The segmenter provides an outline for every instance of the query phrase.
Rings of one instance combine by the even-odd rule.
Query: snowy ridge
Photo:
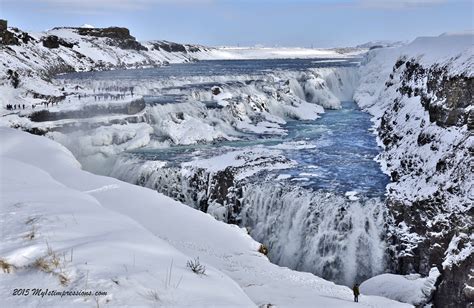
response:
[[[215,305],[247,307],[272,303],[279,307],[310,307],[316,304],[331,307],[409,307],[403,304],[377,297],[363,296],[358,304],[352,303],[352,293],[349,288],[336,285],[310,274],[296,272],[273,265],[261,254],[257,252],[259,244],[254,241],[241,229],[216,221],[208,215],[194,210],[153,191],[105,177],[98,176],[82,171],[78,163],[66,149],[52,141],[11,129],[1,128],[2,144],[0,155],[3,163],[1,176],[2,202],[2,217],[8,217],[9,228],[0,249],[3,264],[8,264],[9,271],[2,274],[1,294],[9,294],[11,285],[23,285],[24,279],[52,289],[82,289],[105,290],[109,295],[102,297],[23,297],[1,296],[3,306],[19,305],[30,308],[45,303],[82,307],[97,303],[101,305],[155,305],[204,307]],[[185,261],[193,257],[200,257],[201,262],[206,265],[206,274],[200,277],[185,267]],[[168,271],[172,260],[172,274]],[[59,264],[54,260],[59,255]],[[42,262],[37,261],[43,255]]]
[[[255,59],[274,59],[317,58],[321,58],[325,57],[330,58],[342,58],[359,55],[367,51],[365,48],[349,48],[349,50],[342,52],[337,49],[300,48],[294,47],[295,48],[287,47],[218,47],[214,49],[212,53],[201,53],[197,55],[197,58],[201,60],[210,60],[221,59],[232,60]]]

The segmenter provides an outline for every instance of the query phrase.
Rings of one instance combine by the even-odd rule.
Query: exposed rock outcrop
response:
[[[387,163],[387,168],[394,183],[389,186],[388,208],[394,219],[392,226],[392,242],[394,251],[393,270],[399,274],[420,273],[427,276],[431,267],[437,266],[441,274],[433,302],[436,307],[465,307],[473,300],[470,291],[474,286],[469,268],[472,264],[472,255],[449,268],[442,266],[443,262],[456,256],[458,252],[448,250],[451,240],[456,234],[463,233],[472,234],[474,212],[473,203],[469,196],[472,180],[470,161],[473,152],[472,143],[472,124],[468,120],[472,115],[474,103],[474,78],[462,74],[452,75],[446,67],[436,65],[425,67],[416,60],[402,58],[395,65],[386,86],[387,97],[394,97],[380,119],[379,137],[386,149],[381,156]]]
[[[147,51],[148,49],[137,41],[131,34],[130,36],[130,32],[127,28],[119,27],[110,27],[106,28],[55,28],[52,30],[58,30],[65,29],[72,30],[78,33],[79,35],[100,38],[108,38],[107,42],[109,45],[116,46],[123,49],[129,49],[139,51]]]
[[[35,40],[27,33],[15,28],[8,29],[6,20],[1,20],[0,18],[0,45],[17,45],[26,44],[31,41]]]

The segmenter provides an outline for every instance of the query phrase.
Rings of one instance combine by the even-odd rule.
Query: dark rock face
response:
[[[18,72],[14,71],[10,69],[8,69],[7,72],[7,79],[10,80],[11,85],[15,88],[19,88],[18,87],[20,83],[20,80]]]
[[[166,41],[156,41],[152,43],[153,48],[157,50],[163,50],[170,53],[174,52],[189,53],[193,53],[198,52],[203,50],[207,50],[208,49],[202,46],[201,46],[185,44],[180,44],[172,42]]]
[[[59,48],[59,39],[57,36],[51,35],[43,39],[43,45],[44,47],[52,49]]]
[[[474,307],[474,288],[473,290],[474,282],[474,258],[472,254],[469,257],[459,264],[454,265],[445,269],[442,274],[442,279],[440,283],[437,287],[437,292],[435,293],[434,300],[436,307],[451,308],[465,307],[470,308]],[[461,278],[467,276],[467,279],[459,279]]]
[[[140,50],[147,51],[147,48],[136,41],[135,37],[131,36],[130,32],[127,28],[117,27],[109,27],[107,28],[76,28],[77,32],[81,35],[85,36],[100,37],[109,38],[112,45],[117,46],[123,49],[130,49],[139,51]]]
[[[443,74],[443,69],[432,71],[428,78],[427,86],[428,93],[432,94],[431,99],[425,97],[423,100],[424,105],[430,113],[430,120],[437,123],[438,125],[446,127],[451,126],[462,126],[468,123],[469,114],[464,109],[474,104],[474,79],[461,76],[457,76],[448,78],[442,78]],[[470,129],[474,129],[471,125]]]
[[[393,218],[391,236],[389,240],[393,248],[392,270],[400,274],[419,273],[426,276],[435,265],[441,273],[433,300],[434,307],[472,307],[474,280],[470,272],[473,267],[472,254],[449,267],[444,265],[447,259],[456,257],[461,249],[450,251],[452,240],[462,234],[472,234],[474,210],[466,197],[469,193],[466,188],[471,180],[469,162],[474,150],[469,145],[468,139],[472,128],[472,107],[474,103],[474,78],[463,75],[451,75],[446,67],[433,66],[425,68],[413,59],[400,59],[394,66],[390,79],[386,84],[387,89],[396,85],[397,97],[383,115],[378,133],[381,140],[385,146],[384,154],[394,185],[389,189],[388,208]],[[414,181],[425,183],[430,189],[430,193],[416,193],[406,196],[406,185]],[[459,131],[457,137],[444,137],[452,140],[447,140],[439,137],[453,128]],[[420,109],[429,114],[425,120],[422,112],[412,112]],[[429,161],[436,157],[437,161]]]
[[[414,60],[403,61],[399,60],[394,67],[394,71],[405,64],[403,75],[402,87],[399,88],[400,93],[409,97],[416,96],[421,96],[421,102],[423,106],[429,113],[431,122],[435,122],[440,126],[444,127],[455,126],[462,126],[468,123],[469,112],[464,109],[474,104],[474,78],[462,76],[450,76],[447,72],[447,68],[435,66],[428,69],[424,68]],[[409,86],[412,83],[419,83],[423,78],[427,78],[426,86],[422,88]]]
[[[54,35],[50,35],[42,39],[43,46],[52,49],[59,48],[59,46],[63,46],[69,48],[73,48],[74,44],[67,41]]]
[[[162,41],[164,42],[161,42],[153,44],[155,48],[169,52],[182,52],[186,53],[187,51],[185,46],[183,45],[172,42]]]
[[[0,20],[0,31],[2,31],[2,32],[7,30],[7,20],[1,19]]]
[[[0,20],[0,44],[7,45],[17,45],[26,44],[31,41],[35,41],[34,40],[28,33],[21,31],[20,30],[16,28],[12,28],[10,32],[7,27],[7,21],[5,20]]]
[[[19,41],[13,42],[12,43],[13,35],[13,34],[8,31],[7,24],[7,20],[0,19],[0,37],[1,41],[0,42],[5,45],[10,45],[19,43],[17,42]]]
[[[76,28],[79,34],[85,36],[103,37],[107,37],[113,39],[125,40],[130,39],[135,39],[134,37],[130,35],[130,31],[126,28],[120,27],[109,27],[107,28]]]

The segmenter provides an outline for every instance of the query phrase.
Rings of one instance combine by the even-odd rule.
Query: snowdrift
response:
[[[365,281],[359,286],[362,293],[370,295],[377,295],[386,297],[403,302],[409,303],[415,305],[422,305],[427,303],[431,298],[435,289],[435,283],[440,274],[437,268],[431,268],[429,276],[423,278],[418,274],[404,275],[384,274],[373,277]]]

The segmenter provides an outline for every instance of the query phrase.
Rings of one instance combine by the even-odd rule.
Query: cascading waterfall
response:
[[[259,183],[244,185],[242,203],[242,225],[248,228],[252,237],[268,246],[270,260],[280,265],[299,270],[312,272],[324,278],[340,283],[350,285],[355,282],[360,282],[383,271],[384,267],[385,245],[383,240],[385,208],[383,202],[377,199],[351,201],[344,197],[331,193],[312,191],[306,189],[278,184],[265,184]]]
[[[310,272],[327,279],[347,285],[363,281],[382,272],[385,267],[385,254],[386,246],[384,241],[386,214],[384,202],[377,198],[352,200],[332,192],[317,191],[292,185],[286,181],[276,184],[265,183],[265,177],[256,177],[251,180],[233,184],[241,194],[239,200],[241,209],[238,215],[241,226],[246,227],[253,238],[267,246],[269,250],[268,256],[272,262],[293,269]],[[201,210],[207,209],[209,198],[213,192],[210,186],[213,175],[202,169],[195,169],[187,175],[180,167],[164,167],[164,162],[142,161],[125,156],[118,160],[111,175],[122,180],[156,190],[184,203]]]
[[[286,119],[315,120],[322,111],[321,106],[331,109],[341,108],[341,101],[350,100],[358,81],[356,67],[339,67],[335,68],[314,68],[303,71],[273,71],[264,75],[204,76],[157,80],[102,80],[97,83],[102,87],[131,85],[135,87],[136,93],[156,95],[178,95],[182,98],[177,102],[149,103],[144,111],[145,123],[105,126],[89,131],[80,138],[81,152],[77,152],[60,133],[50,135],[71,149],[82,163],[99,158],[112,158],[107,171],[100,172],[131,183],[151,188],[189,205],[204,211],[223,200],[222,209],[239,209],[237,213],[232,213],[241,226],[248,228],[251,235],[269,248],[269,259],[278,264],[299,270],[311,272],[328,279],[349,285],[380,273],[384,268],[385,245],[383,240],[385,213],[384,203],[377,199],[362,199],[354,201],[333,192],[325,192],[289,185],[289,181],[278,184],[268,184],[260,177],[247,181],[237,182],[226,174],[213,174],[203,170],[184,171],[178,161],[172,166],[145,156],[138,158],[132,154],[120,154],[148,145],[149,148],[207,142],[223,139],[234,139],[249,133],[261,134],[259,122],[268,123],[272,134],[280,134]],[[214,99],[208,86],[200,83],[217,82],[222,91],[231,98],[224,101],[216,100],[218,107],[208,108],[206,103]],[[217,184],[234,194],[231,198],[211,196],[212,185]],[[94,80],[84,80],[92,88],[97,88]],[[103,164],[102,159],[100,164],[84,164],[85,168]],[[226,222],[230,216],[220,216]]]

